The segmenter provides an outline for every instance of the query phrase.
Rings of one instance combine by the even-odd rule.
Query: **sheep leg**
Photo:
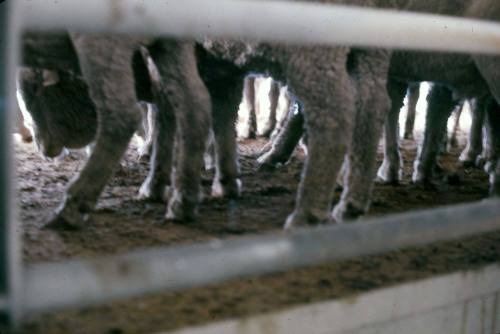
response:
[[[457,140],[458,133],[460,126],[460,119],[463,109],[463,104],[462,102],[456,110],[455,115],[454,124],[451,136],[449,142],[450,148],[454,148],[458,147],[458,138]]]
[[[388,91],[391,101],[391,107],[389,112],[385,121],[384,134],[384,160],[377,173],[378,180],[384,183],[388,183],[397,184],[403,178],[403,163],[399,148],[399,115],[401,107],[403,106],[404,98],[408,85],[390,80],[388,84]]]
[[[242,76],[238,75],[236,77],[228,80],[232,85],[224,85],[232,88],[220,90],[210,90],[213,106],[213,128],[215,140],[216,163],[216,174],[212,186],[212,196],[219,197],[235,198],[240,196],[241,188],[241,182],[238,178],[239,174],[239,169],[237,157],[237,150],[235,124],[236,120],[238,106],[241,100],[242,94]]]
[[[485,98],[478,98],[474,99],[470,102],[472,116],[472,122],[470,130],[467,140],[466,147],[459,157],[459,160],[465,167],[477,165],[478,159],[481,154],[483,148],[482,141],[482,134],[485,115],[485,110],[484,112],[485,104]]]
[[[242,137],[247,139],[250,138],[255,138],[257,129],[256,108],[255,85],[256,77],[253,75],[249,75],[244,79],[243,94],[243,104],[247,110],[247,116],[243,131]]]
[[[404,139],[409,140],[414,140],[414,128],[416,113],[416,108],[420,95],[420,84],[418,83],[416,84],[410,84],[408,87],[408,106],[407,115],[405,123]]]
[[[283,164],[288,161],[304,133],[304,118],[302,108],[299,104],[299,108],[295,109],[292,105],[287,115],[284,123],[277,135],[270,142],[270,149],[258,158],[259,168],[274,167],[278,164]]]
[[[317,48],[303,48],[289,59],[288,77],[299,99],[303,101],[306,113],[305,120],[309,137],[308,141],[309,151],[300,182],[294,212],[287,218],[285,229],[304,223],[312,224],[329,221],[330,212],[336,180],[350,137],[352,120],[355,108],[355,91],[345,65],[347,61],[349,48],[340,48],[328,49],[318,52]]]
[[[344,187],[340,202],[336,206],[332,215],[337,222],[356,218],[366,212],[369,207],[376,174],[376,156],[379,139],[381,135],[383,123],[390,108],[390,100],[387,91],[387,75],[389,67],[390,52],[386,51],[372,50],[359,52],[355,61],[357,65],[354,70],[360,79],[357,81],[358,99],[351,145],[347,161],[347,171],[344,181]]]
[[[418,154],[414,164],[414,172],[412,178],[413,182],[418,183],[423,183],[430,182],[434,175],[434,171],[437,166],[437,158],[440,151],[440,147],[443,139],[443,133],[446,133],[447,121],[457,104],[457,101],[453,99],[452,92],[446,87],[436,85],[431,88],[427,98],[428,104],[428,108],[426,116],[426,129],[423,143],[419,148]]]
[[[58,209],[52,222],[54,226],[62,225],[74,227],[79,227],[88,220],[89,214],[93,209],[102,190],[116,168],[127,147],[127,146],[141,119],[141,112],[138,107],[134,84],[132,79],[133,75],[130,63],[132,46],[125,39],[82,35],[73,35],[73,41],[78,54],[82,73],[88,84],[90,95],[96,107],[99,121],[95,147],[89,159],[80,174],[71,184],[68,189],[63,203]],[[108,47],[113,44],[113,48]]]
[[[280,94],[280,84],[276,81],[271,79],[271,86],[269,91],[268,96],[270,103],[270,108],[269,119],[265,127],[262,131],[262,137],[270,137],[271,133],[272,133],[276,126],[277,120],[276,121],[277,114],[277,110]]]
[[[202,81],[198,72],[196,59],[193,44],[188,42],[167,41],[163,43],[166,51],[161,54],[158,63],[158,68],[161,75],[165,80],[164,84],[166,93],[171,104],[174,108],[177,129],[176,134],[177,144],[176,157],[176,170],[173,174],[171,196],[167,208],[166,219],[188,222],[195,219],[200,198],[201,184],[201,174],[204,163],[204,154],[208,140],[209,130],[211,126],[211,102],[206,86]]]

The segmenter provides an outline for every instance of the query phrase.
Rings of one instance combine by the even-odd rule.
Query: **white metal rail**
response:
[[[12,144],[11,132],[13,119],[7,111],[14,110],[15,97],[15,87],[14,82],[18,53],[18,42],[19,22],[11,15],[14,11],[15,4],[11,2],[0,3],[0,129],[0,202],[0,245],[1,249],[0,254],[0,332],[3,326],[12,326],[21,315],[19,301],[21,284],[20,247],[17,215],[16,194],[13,187],[14,167],[12,156]]]
[[[500,53],[500,30],[498,24],[483,21],[440,16],[345,6],[270,0],[262,1],[240,0],[155,0],[145,1],[127,0],[113,1],[91,0],[82,1],[18,0],[20,4],[25,22],[30,28],[48,30],[71,28],[75,30],[164,35],[186,38],[203,36],[249,38],[273,42],[284,42],[298,44],[340,44],[375,47],[384,47],[441,51],[457,51],[483,53]]]
[[[426,242],[449,239],[499,229],[500,206],[497,200],[477,204],[384,218],[370,223],[299,231],[287,235],[269,236],[233,241],[219,245],[201,245],[184,248],[155,250],[92,261],[72,261],[63,263],[32,265],[25,268],[21,289],[9,284],[6,291],[0,291],[5,296],[7,317],[15,317],[19,314],[16,300],[20,299],[24,311],[37,311],[50,308],[96,302],[167,288],[177,289],[220,281],[249,274],[272,272],[332,260],[375,253],[399,247],[419,245]],[[105,31],[121,33],[166,35],[184,38],[206,35],[225,37],[244,37],[274,42],[334,44],[481,53],[500,53],[500,25],[495,23],[445,17],[309,3],[278,1],[216,0],[158,0],[142,1],[126,0],[114,1],[90,0],[86,1],[16,0],[14,11],[9,13],[11,37],[8,48],[12,60],[16,55],[19,32],[16,26],[22,16],[27,28],[44,30],[71,29],[98,32]],[[17,235],[13,233],[18,227],[11,215],[6,215],[2,232],[7,232],[8,258],[1,258],[2,274],[12,282],[22,282],[17,278]],[[2,138],[2,147],[7,149],[4,162],[9,168],[11,159],[9,141]],[[10,69],[4,77],[8,83],[13,83],[15,63],[11,62],[6,68]],[[210,275],[197,271],[197,264],[210,264]],[[2,192],[11,199],[12,183]],[[12,87],[8,96],[12,104],[15,99]],[[391,243],[384,237],[391,232]],[[393,237],[394,230],[398,231],[398,238]]]
[[[162,290],[177,290],[223,282],[232,278],[281,272],[290,269],[374,254],[445,240],[452,240],[479,233],[484,233],[500,229],[500,200],[488,200],[478,203],[447,207],[438,209],[388,216],[383,218],[362,220],[356,223],[300,230],[291,233],[271,234],[266,236],[241,238],[233,240],[170,248],[160,248],[101,258],[96,260],[85,260],[31,265],[26,268],[23,285],[23,301],[24,311],[38,311],[68,306],[103,302],[111,299],[129,297]]]

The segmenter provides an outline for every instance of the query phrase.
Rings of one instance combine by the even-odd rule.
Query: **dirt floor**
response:
[[[86,228],[80,231],[56,231],[44,228],[45,223],[62,198],[66,183],[82,166],[86,156],[82,153],[75,153],[59,162],[51,162],[41,159],[33,144],[16,144],[17,167],[20,209],[23,228],[23,258],[26,263],[59,260],[76,257],[94,257],[153,246],[169,246],[280,230],[286,217],[292,210],[303,157],[299,151],[289,164],[273,171],[256,171],[255,154],[265,141],[244,141],[240,146],[243,188],[243,197],[237,201],[229,202],[205,198],[200,211],[200,221],[192,226],[163,222],[165,207],[161,204],[138,202],[134,198],[147,172],[147,164],[140,163],[135,149],[130,149],[120,169],[112,179],[101,197],[97,211]],[[380,287],[500,261],[500,232],[465,240],[400,251],[259,278],[249,278],[215,286],[174,293],[165,293],[94,307],[67,310],[28,318],[18,333],[150,333],[218,320],[272,311],[295,305],[345,296]],[[425,189],[410,184],[411,167],[416,151],[415,142],[403,141],[405,164],[405,181],[399,186],[377,185],[370,216],[484,199],[488,193],[488,180],[484,172],[474,169],[457,169],[456,164],[459,148],[442,157],[442,164],[447,170],[456,172],[453,178],[446,177],[432,189]],[[209,182],[205,183],[205,192],[209,192]]]

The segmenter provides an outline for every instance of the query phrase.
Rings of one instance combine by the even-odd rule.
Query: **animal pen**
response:
[[[11,147],[12,107],[15,102],[15,70],[18,59],[18,47],[21,28],[27,28],[51,31],[65,28],[93,32],[107,32],[164,35],[182,38],[194,38],[206,35],[217,37],[244,37],[275,42],[302,44],[344,44],[373,47],[500,54],[500,24],[438,16],[300,2],[243,0],[115,1],[92,0],[81,2],[15,0],[0,5],[0,73],[1,161],[0,168],[0,224],[1,234],[0,306],[3,326],[15,326],[22,315],[72,306],[82,306],[164,290],[181,290],[253,275],[261,275],[441,241],[457,239],[476,234],[500,230],[500,200],[490,199],[475,203],[361,220],[354,224],[301,229],[286,233],[234,239],[193,245],[137,251],[96,259],[22,265],[20,259],[20,241]],[[496,264],[479,269],[437,277],[362,294],[357,297],[311,304],[269,314],[220,322],[195,328],[182,329],[174,333],[320,333],[324,334],[371,333],[500,333],[500,266]]]

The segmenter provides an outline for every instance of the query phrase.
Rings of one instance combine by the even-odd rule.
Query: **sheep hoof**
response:
[[[173,221],[185,223],[192,223],[196,221],[197,213],[197,202],[193,202],[182,199],[180,195],[176,192],[173,196],[169,202],[165,219],[169,221]]]
[[[140,201],[161,202],[167,202],[170,196],[169,186],[163,185],[153,185],[151,180],[148,177],[143,183],[140,188],[138,195],[136,196],[136,200]]]
[[[496,168],[496,164],[492,159],[488,159],[490,160],[486,161],[483,167],[485,172],[489,174],[495,173],[494,172]]]
[[[402,179],[402,170],[398,168],[391,168],[383,166],[381,166],[378,171],[377,174],[376,181],[377,183],[386,184],[390,184],[397,185]]]
[[[86,212],[78,209],[76,204],[69,201],[67,201],[58,209],[57,209],[54,215],[48,222],[44,227],[44,228],[56,230],[69,231],[76,231],[80,230],[89,222],[90,212]]]
[[[328,222],[327,218],[322,219],[311,213],[304,210],[298,210],[296,209],[293,213],[288,216],[284,226],[284,230],[290,230],[298,226],[303,226],[308,225],[310,226],[323,224]]]
[[[334,221],[339,223],[353,220],[357,219],[366,213],[367,210],[361,209],[352,203],[347,201],[342,200],[337,204],[332,212],[331,217]]]
[[[494,197],[496,198],[500,197],[500,177],[494,173],[491,173],[490,176],[490,197]]]
[[[286,160],[283,159],[279,156],[272,150],[271,150],[261,155],[257,160],[258,165],[257,169],[260,171],[270,171],[274,170],[278,168],[286,163]]]
[[[215,198],[231,198],[229,199],[239,198],[241,195],[241,180],[237,179],[234,179],[229,182],[223,182],[227,184],[224,184],[220,179],[215,179],[212,185],[211,196]]]

